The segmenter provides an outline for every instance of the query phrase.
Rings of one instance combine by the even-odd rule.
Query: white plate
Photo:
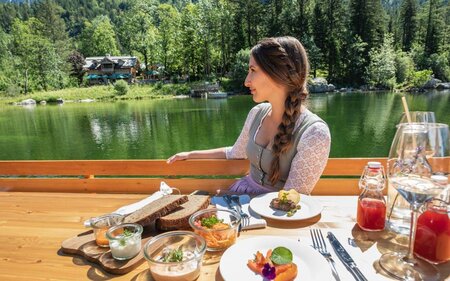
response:
[[[302,209],[296,211],[294,215],[290,217],[287,216],[286,212],[279,210],[274,209],[270,207],[270,203],[272,199],[277,198],[279,192],[272,192],[257,196],[250,201],[250,208],[257,213],[262,216],[273,219],[280,220],[302,220],[310,218],[315,216],[321,213],[323,208],[321,203],[310,196],[301,194],[300,201],[299,203]]]
[[[293,262],[298,266],[298,273],[296,281],[319,280],[334,280],[331,274],[331,270],[324,257],[310,246],[294,240],[282,237],[272,236],[259,236],[238,241],[238,242],[226,250],[220,260],[220,273],[225,281],[234,281],[238,280],[253,281],[262,281],[263,277],[250,270],[247,265],[248,260],[252,260],[258,250],[265,255],[268,249],[273,249],[279,246],[285,247],[291,250],[293,254]]]

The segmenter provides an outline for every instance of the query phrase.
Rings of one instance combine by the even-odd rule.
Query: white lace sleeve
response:
[[[247,159],[246,151],[246,147],[249,139],[249,133],[251,125],[259,109],[258,106],[254,106],[250,111],[244,124],[244,126],[238,138],[235,143],[232,147],[226,147],[226,159]]]
[[[294,188],[299,192],[305,194],[310,194],[321,175],[326,165],[329,156],[331,139],[329,129],[325,123],[317,122],[304,131],[297,147],[297,153],[292,162],[288,178],[284,187],[287,190]]]

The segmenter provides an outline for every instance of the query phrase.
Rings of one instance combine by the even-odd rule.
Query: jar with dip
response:
[[[114,226],[118,225],[122,223],[125,217],[119,214],[108,214],[101,216],[97,217],[90,220],[90,225],[93,229],[96,242],[99,247],[109,247],[109,242],[106,236],[106,234],[107,230],[113,226]]]
[[[202,264],[202,259],[206,249],[206,242],[204,238],[190,231],[171,231],[154,237],[145,244],[144,249],[144,256],[147,261],[152,275],[155,281],[173,281],[178,280],[189,281],[197,279],[199,277]]]
[[[138,255],[141,249],[141,236],[144,228],[140,225],[135,223],[126,223],[128,224],[123,224],[112,227],[107,231],[106,235],[109,241],[109,245],[113,258],[120,260],[125,260],[130,259]]]

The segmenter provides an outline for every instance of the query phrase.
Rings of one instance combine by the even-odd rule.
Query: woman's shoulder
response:
[[[296,127],[299,127],[304,121],[308,121],[308,125],[303,134],[307,137],[313,135],[324,137],[330,137],[330,131],[328,126],[326,122],[321,118],[320,117],[309,110],[305,108],[301,114],[299,119],[297,121]],[[304,120],[307,119],[309,120]]]

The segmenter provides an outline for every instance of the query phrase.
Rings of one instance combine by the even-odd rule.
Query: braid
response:
[[[282,118],[282,121],[278,127],[278,131],[274,138],[274,142],[272,148],[273,158],[271,164],[271,170],[270,181],[273,186],[278,180],[280,176],[280,166],[279,161],[281,154],[285,153],[292,145],[293,132],[295,127],[296,120],[300,114],[301,103],[301,99],[299,96],[299,92],[295,91],[291,91],[285,101],[285,111]]]
[[[282,117],[282,120],[278,127],[278,131],[274,138],[272,149],[273,159],[271,163],[271,168],[270,181],[273,186],[280,179],[280,156],[291,148],[293,140],[293,133],[296,122],[300,114],[301,106],[308,96],[308,92],[306,86],[306,79],[308,75],[309,67],[308,59],[305,50],[300,42],[296,39],[292,37],[279,37],[275,38],[268,38],[261,41],[252,49],[251,54],[261,68],[276,82],[287,87],[288,91],[288,95],[285,101],[285,110]]]

